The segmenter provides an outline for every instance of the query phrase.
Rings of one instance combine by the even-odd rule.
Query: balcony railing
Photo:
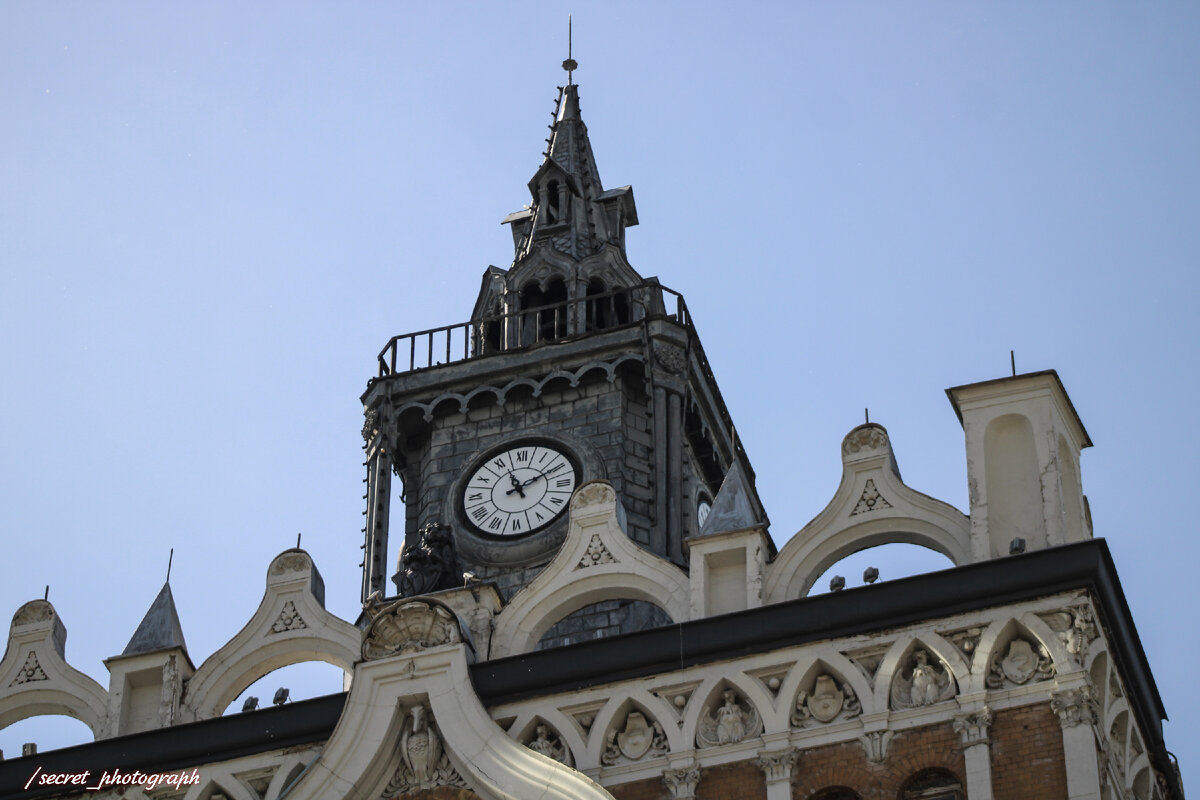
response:
[[[405,334],[391,338],[378,357],[378,373],[381,378],[482,357],[523,350],[554,342],[572,341],[598,333],[635,325],[649,319],[665,318],[691,328],[691,320],[682,296],[675,291],[654,283],[644,283],[632,287],[493,316],[482,319]]]

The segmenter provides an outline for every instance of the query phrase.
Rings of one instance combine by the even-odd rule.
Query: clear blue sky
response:
[[[389,335],[466,320],[485,266],[509,264],[512,240],[499,219],[530,200],[525,185],[537,166],[565,56],[566,12],[573,11],[582,109],[606,187],[634,184],[641,223],[627,238],[633,266],[684,293],[749,455],[779,544],[820,511],[838,484],[840,439],[864,414],[888,427],[907,483],[965,509],[966,483],[962,433],[942,389],[1007,374],[1010,348],[1021,371],[1057,368],[1096,445],[1081,462],[1097,535],[1107,537],[1170,715],[1166,739],[1188,775],[1200,768],[1200,695],[1194,689],[1197,536],[1189,497],[1196,488],[1197,259],[1200,254],[1200,9],[1193,3],[579,3],[102,3],[8,2],[0,6],[0,453],[0,613],[42,595],[44,585],[69,630],[68,660],[108,686],[102,659],[120,652],[163,582],[169,548],[176,548],[172,584],[193,660],[199,664],[248,620],[261,595],[268,562],[300,533],[325,577],[329,609],[351,620],[358,611],[361,508],[360,394]]]

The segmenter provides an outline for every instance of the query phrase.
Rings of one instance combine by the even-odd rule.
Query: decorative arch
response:
[[[0,730],[24,719],[45,715],[64,715],[78,720],[88,727],[97,739],[109,736],[107,716],[108,692],[92,679],[69,665],[64,659],[66,630],[52,605],[47,600],[34,600],[21,606],[13,617],[6,652],[0,662]]]
[[[945,555],[957,566],[972,562],[969,518],[952,506],[911,489],[901,480],[886,430],[880,425],[869,423],[853,429],[842,442],[843,474],[838,489],[825,508],[783,546],[768,572],[765,587],[765,603],[775,603],[807,595],[817,577],[843,558],[865,548],[891,543],[906,543],[927,547]]]
[[[687,576],[674,564],[639,547],[628,538],[618,515],[623,515],[611,484],[604,481],[594,481],[581,486],[572,497],[567,537],[556,556],[536,578],[518,592],[496,618],[491,647],[492,658],[530,651],[544,632],[560,619],[581,608],[604,600],[627,599],[641,600],[658,606],[675,622],[688,619],[689,585]]]
[[[256,612],[240,631],[201,665],[190,680],[184,702],[186,718],[196,720],[218,716],[247,687],[260,677],[282,667],[308,661],[322,661],[350,672],[359,656],[361,634],[356,627],[325,610],[323,582],[309,555],[301,549],[289,549],[273,559],[269,568],[264,596]]]
[[[874,703],[877,710],[890,708],[892,689],[897,677],[903,678],[903,672],[908,665],[909,656],[919,649],[929,652],[947,668],[957,685],[956,694],[961,694],[970,681],[970,668],[956,647],[941,636],[928,630],[918,636],[906,635],[893,642],[880,664],[874,680]]]

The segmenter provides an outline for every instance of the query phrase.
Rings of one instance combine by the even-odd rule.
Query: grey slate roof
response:
[[[169,584],[165,583],[121,655],[131,655],[175,647],[179,647],[187,651],[180,622]]]
[[[765,520],[756,511],[758,505],[753,499],[754,491],[749,485],[739,461],[735,461],[727,473],[715,499],[711,510],[700,532],[700,536],[715,534],[744,529],[764,524]]]

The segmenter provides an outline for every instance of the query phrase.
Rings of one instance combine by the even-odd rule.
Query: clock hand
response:
[[[523,490],[523,485],[529,485],[520,483],[510,471],[509,475],[513,488],[508,490],[505,494],[510,495],[515,492],[517,492],[523,500],[525,496]]]

